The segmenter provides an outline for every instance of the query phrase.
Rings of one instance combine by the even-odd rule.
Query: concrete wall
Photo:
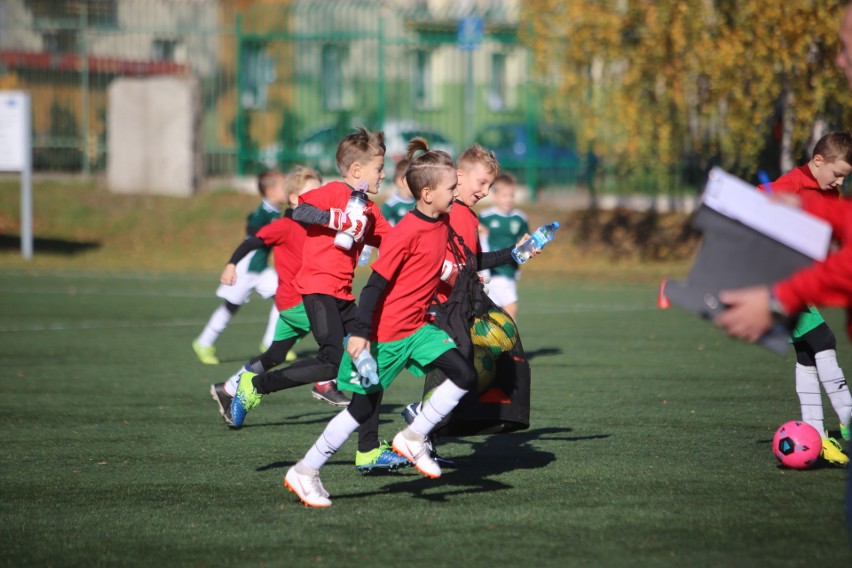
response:
[[[191,196],[198,188],[202,170],[198,135],[200,108],[196,83],[190,78],[157,77],[140,79],[116,79],[110,86],[108,92],[107,183],[111,191],[118,193],[141,193],[176,196]]]

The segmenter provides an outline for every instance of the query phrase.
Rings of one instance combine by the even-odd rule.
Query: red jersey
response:
[[[305,227],[291,218],[285,217],[274,221],[260,229],[255,235],[273,248],[275,266],[278,276],[278,285],[275,296],[275,307],[280,311],[292,308],[302,302],[302,296],[295,288],[293,281],[295,275],[302,264],[303,248],[307,233]]]
[[[374,246],[380,246],[383,236],[389,232],[391,227],[374,203],[369,201],[364,213],[367,218],[367,228],[362,242],[356,244],[349,250],[338,249],[334,244],[336,231],[325,226],[313,224],[307,226],[307,238],[305,242],[301,268],[295,277],[295,289],[302,294],[324,294],[346,300],[355,300],[352,291],[352,283],[357,260],[365,243]],[[299,203],[306,203],[327,212],[333,208],[344,210],[353,190],[345,182],[331,182],[299,197]]]
[[[824,198],[837,199],[840,197],[839,190],[828,191],[820,189],[819,184],[813,175],[808,164],[805,164],[783,175],[771,183],[772,190],[776,192],[801,194],[808,193],[816,193]],[[766,191],[765,185],[761,185],[757,188]]]
[[[394,341],[408,337],[427,323],[426,311],[436,292],[445,255],[449,222],[446,214],[434,220],[415,210],[405,215],[390,233],[383,240],[377,261],[373,263],[372,269],[388,281],[383,297],[373,314],[371,340],[382,342]]]
[[[479,222],[478,216],[472,209],[460,201],[456,200],[449,214],[449,224],[453,231],[460,236],[466,246],[472,253],[477,254],[481,253],[481,249],[478,232]],[[448,298],[452,288],[448,283],[442,281],[438,288],[437,297],[437,301],[441,303],[445,302]],[[449,241],[445,247],[445,259],[451,262],[456,262]],[[460,247],[463,255],[464,255],[464,248]]]
[[[802,208],[806,211],[826,220],[832,226],[834,237],[841,241],[841,247],[837,252],[831,253],[825,261],[815,263],[811,266],[800,270],[774,286],[773,292],[784,308],[790,313],[798,312],[809,304],[852,307],[852,238],[852,203],[844,200],[837,201],[820,198],[811,191],[802,196]]]

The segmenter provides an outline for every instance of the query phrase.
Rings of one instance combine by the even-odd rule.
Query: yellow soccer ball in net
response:
[[[490,349],[478,346],[474,346],[473,350],[474,364],[477,374],[477,392],[481,394],[487,390],[496,378],[497,364],[497,358]]]
[[[475,319],[471,328],[471,337],[473,345],[492,350],[495,355],[513,349],[517,342],[518,333],[517,328],[513,320],[500,310],[491,310],[481,317]]]

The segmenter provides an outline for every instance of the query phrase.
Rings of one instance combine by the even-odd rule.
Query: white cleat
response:
[[[393,439],[392,446],[395,451],[405,457],[425,476],[431,478],[439,478],[441,475],[441,469],[437,462],[431,457],[431,450],[427,438],[414,432],[409,428],[398,433]]]
[[[297,464],[289,469],[284,478],[284,486],[296,494],[303,503],[307,506],[322,508],[331,506],[332,504],[328,493],[323,486],[318,471],[306,474],[297,472],[296,468],[301,464]]]

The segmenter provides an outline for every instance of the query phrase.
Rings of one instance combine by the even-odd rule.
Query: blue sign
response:
[[[459,21],[457,39],[458,49],[466,51],[473,51],[481,44],[484,34],[484,21],[482,17],[478,16],[467,16]]]

